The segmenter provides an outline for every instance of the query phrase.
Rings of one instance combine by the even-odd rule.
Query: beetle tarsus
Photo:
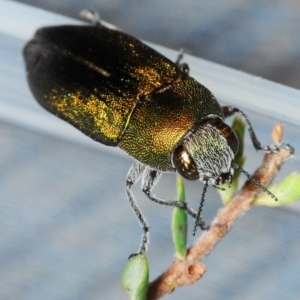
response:
[[[92,24],[96,25],[97,26],[102,26],[101,21],[101,19],[97,11],[91,8],[87,9],[82,10],[79,14],[80,16],[81,17],[88,20],[92,22]]]
[[[283,143],[278,147],[283,150],[286,150],[290,151],[291,154],[294,154],[295,150],[294,151],[294,147],[287,143]]]

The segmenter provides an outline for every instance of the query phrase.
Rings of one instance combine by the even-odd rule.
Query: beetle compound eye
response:
[[[196,165],[193,159],[190,155],[187,150],[184,146],[180,145],[175,149],[173,157],[173,162],[176,169],[180,175],[189,180],[195,180],[199,179],[199,174],[197,170]]]

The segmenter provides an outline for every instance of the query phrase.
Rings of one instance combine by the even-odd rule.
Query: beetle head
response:
[[[202,122],[194,127],[188,134],[184,136],[174,149],[173,156],[173,163],[178,173],[188,180],[195,180],[199,179],[203,182],[216,186],[227,182],[231,182],[233,174],[232,161],[239,148],[238,138],[232,129],[219,118],[213,117]]]

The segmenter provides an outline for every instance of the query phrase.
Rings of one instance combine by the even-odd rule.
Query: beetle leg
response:
[[[81,11],[79,15],[83,18],[92,22],[92,24],[96,25],[97,26],[102,26],[101,21],[101,19],[97,11],[93,9],[89,8],[91,9],[85,9]]]
[[[142,190],[149,199],[154,202],[163,205],[175,207],[185,209],[189,215],[195,219],[197,218],[197,213],[188,207],[187,207],[186,203],[182,203],[177,201],[169,201],[156,198],[151,195],[151,191],[157,182],[158,182],[161,175],[161,172],[150,168],[138,162],[135,162],[130,169],[127,176],[126,181],[126,191],[130,204],[134,211],[143,230],[140,248],[138,252],[140,254],[144,254],[147,250],[147,246],[149,242],[149,226],[147,221],[145,217],[138,206],[134,198],[133,194],[131,190],[131,186],[135,184],[138,180],[142,178]],[[196,226],[199,226],[203,230],[207,230],[207,227],[200,217],[196,223]]]
[[[180,208],[186,210],[186,211],[192,218],[196,219],[197,217],[197,213],[193,210],[188,207],[186,203],[182,203],[178,201],[169,201],[160,199],[151,195],[151,192],[153,188],[158,181],[162,173],[156,170],[146,167],[143,173],[142,182],[142,190],[148,198],[149,199],[154,202],[162,205]],[[207,227],[204,222],[201,221],[197,222],[197,226],[198,226],[203,230],[207,229]]]
[[[176,62],[174,63],[178,66],[180,66],[180,61],[183,59],[184,53],[185,52],[183,48],[182,47],[179,51]]]
[[[145,253],[147,250],[147,245],[149,242],[149,226],[147,221],[145,217],[142,213],[135,200],[131,190],[131,186],[135,184],[141,177],[145,169],[145,165],[141,164],[142,163],[135,162],[130,169],[127,176],[126,181],[126,192],[131,206],[134,211],[143,230],[143,234],[142,236],[140,248],[138,253],[141,254]]]
[[[182,48],[181,48],[177,57],[177,59],[175,63],[185,75],[189,75],[189,69],[190,71],[188,64],[186,63],[180,63],[180,62],[182,59],[184,55],[185,50]]]
[[[184,209],[186,209],[186,203],[181,203],[177,201],[169,201],[156,198],[151,195],[151,192],[153,188],[158,181],[161,176],[161,172],[155,170],[148,167],[146,167],[143,174],[142,181],[142,190],[149,199],[154,202],[162,205],[176,207]]]
[[[237,108],[232,106],[224,106],[222,107],[223,113],[225,118],[229,117],[236,113],[239,113],[243,117],[247,124],[248,130],[249,133],[253,144],[256,150],[263,150],[267,152],[277,152],[279,149],[279,147],[275,145],[276,146],[261,146],[261,144],[258,139],[255,133],[252,125],[249,120],[247,116],[244,112]]]

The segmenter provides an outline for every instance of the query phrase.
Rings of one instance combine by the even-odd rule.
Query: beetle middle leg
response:
[[[147,250],[147,246],[149,242],[149,226],[147,221],[145,217],[142,213],[135,200],[133,194],[131,190],[131,186],[137,182],[142,176],[143,173],[145,169],[145,166],[137,162],[135,162],[130,169],[127,176],[126,181],[126,192],[131,206],[135,213],[142,228],[143,232],[141,243],[138,253],[141,254],[145,253]]]
[[[142,191],[144,192],[148,199],[154,202],[162,205],[175,207],[180,208],[186,210],[186,211],[192,218],[197,219],[197,226],[198,226],[203,230],[207,229],[206,224],[202,221],[201,217],[197,216],[197,213],[186,205],[186,203],[182,203],[178,201],[171,201],[160,199],[156,197],[152,196],[151,192],[156,183],[158,182],[161,175],[161,172],[160,172],[156,170],[146,167],[143,174],[142,181]]]

